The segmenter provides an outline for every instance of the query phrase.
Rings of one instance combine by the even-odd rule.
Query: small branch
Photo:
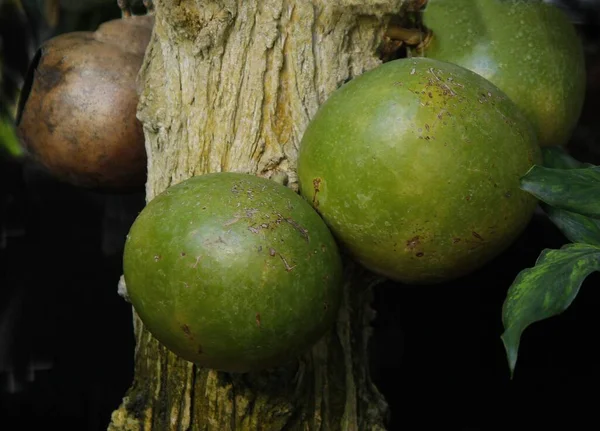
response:
[[[414,46],[418,45],[423,42],[423,41],[426,36],[427,35],[418,29],[409,29],[405,28],[395,25],[391,24],[388,28],[386,32],[386,36],[393,40],[400,41],[409,45]]]

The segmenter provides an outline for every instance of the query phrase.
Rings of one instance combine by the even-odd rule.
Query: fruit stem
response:
[[[411,0],[413,1],[409,3],[407,11],[412,12],[416,12],[420,11],[425,7],[428,2],[428,0]]]
[[[386,31],[386,36],[393,40],[401,41],[408,45],[413,46],[417,46],[422,43],[428,34],[418,29],[412,29],[404,28],[395,24],[390,24]]]

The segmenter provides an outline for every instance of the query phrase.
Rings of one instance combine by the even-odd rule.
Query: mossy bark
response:
[[[155,0],[156,25],[139,78],[141,94],[138,115],[144,126],[148,159],[147,202],[168,187],[195,175],[220,171],[246,172],[274,179],[297,189],[295,166],[300,139],[307,124],[321,104],[340,84],[381,63],[378,51],[389,19],[403,14],[408,0]],[[134,313],[136,342],[134,382],[109,424],[109,430],[384,430],[389,412],[385,401],[369,378],[367,347],[374,312],[369,306],[373,277],[347,261],[345,295],[336,326],[307,355],[277,369],[239,375],[228,374],[198,367],[177,357],[158,344]]]

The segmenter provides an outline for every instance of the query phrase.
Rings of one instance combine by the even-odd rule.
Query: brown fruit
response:
[[[115,19],[104,23],[99,26],[95,33],[95,39],[102,42],[116,45],[123,50],[143,56],[150,39],[154,21],[154,15],[142,15],[140,16],[134,16],[124,19]],[[127,40],[127,43],[122,42]]]
[[[146,176],[146,157],[142,127],[136,116],[138,100],[136,80],[151,33],[147,18],[133,17],[105,23],[95,32],[76,32],[59,35],[43,43],[32,62],[22,96],[17,121],[21,141],[33,159],[45,167],[54,177],[80,187],[111,190],[135,188],[144,184]]]

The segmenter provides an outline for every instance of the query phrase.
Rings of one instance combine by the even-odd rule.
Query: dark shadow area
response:
[[[595,340],[600,326],[596,311],[600,298],[600,274],[595,273],[584,282],[577,298],[566,312],[559,316],[531,325],[523,334],[515,375],[511,381],[501,336],[503,330],[501,314],[506,291],[520,270],[533,266],[542,248],[558,248],[567,242],[562,235],[545,217],[536,216],[518,241],[498,258],[475,273],[454,282],[436,286],[407,287],[388,282],[377,288],[374,306],[380,314],[375,323],[375,334],[371,344],[373,373],[376,384],[389,401],[392,412],[392,430],[445,428],[466,430],[523,429],[529,425],[536,429],[566,421],[574,429],[593,418],[595,413],[581,405],[576,408],[570,406],[600,383],[600,353]]]
[[[122,271],[121,265],[122,247],[127,230],[144,203],[144,191],[122,196],[95,193],[78,189],[55,181],[33,166],[2,162],[1,177],[5,240],[0,252],[1,272],[0,287],[0,414],[5,423],[19,422],[19,429],[37,429],[40,424],[60,429],[105,430],[111,413],[119,404],[133,377],[133,332],[130,306],[117,293],[117,284]]]

